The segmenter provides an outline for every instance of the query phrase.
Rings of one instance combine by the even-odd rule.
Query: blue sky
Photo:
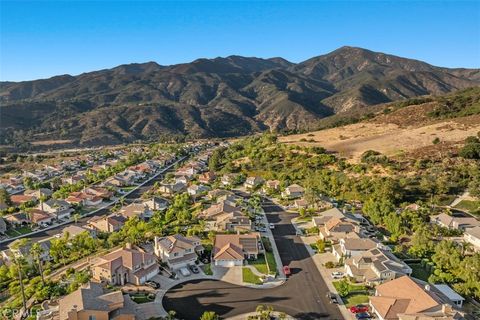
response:
[[[0,1],[0,79],[15,81],[44,78],[60,74],[77,74],[127,63],[153,61],[165,65],[191,61],[200,57],[210,58],[235,54],[247,56],[268,57],[280,56],[295,62],[326,53],[344,45],[361,47],[425,61],[435,65],[450,67],[480,67],[480,1],[465,2],[453,1],[394,1],[353,1],[349,2],[321,1],[215,2],[197,1],[191,2],[131,1],[60,1],[56,2],[40,1]]]

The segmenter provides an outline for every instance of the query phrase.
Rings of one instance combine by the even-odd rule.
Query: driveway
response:
[[[266,202],[264,208],[269,222],[276,224],[273,234],[283,265],[289,265],[293,273],[283,285],[269,289],[255,289],[216,280],[192,280],[175,286],[167,292],[163,300],[163,305],[166,310],[175,310],[179,318],[187,320],[198,320],[204,311],[214,311],[223,318],[235,316],[252,312],[260,304],[268,304],[278,311],[282,311],[298,319],[312,320],[317,319],[343,319],[338,307],[329,303],[326,297],[328,289],[310,255],[299,237],[295,236],[295,229],[291,223],[294,214],[284,212],[281,207]]]

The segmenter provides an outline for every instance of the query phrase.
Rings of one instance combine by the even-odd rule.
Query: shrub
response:
[[[325,267],[328,269],[334,268],[336,265],[334,262],[330,261],[329,261],[325,263]]]

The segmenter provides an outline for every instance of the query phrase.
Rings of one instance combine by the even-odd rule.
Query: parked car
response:
[[[275,230],[275,225],[272,223],[270,223],[269,226],[269,228],[273,230],[274,228]]]
[[[285,275],[285,276],[289,276],[291,275],[291,271],[289,267],[290,266],[283,266],[283,271]]]
[[[265,232],[268,230],[264,227],[256,227],[255,230],[259,232]]]
[[[146,285],[154,289],[158,289],[160,288],[160,284],[158,282],[151,280],[150,281],[146,281],[145,284]]]
[[[327,295],[326,295],[329,300],[329,302],[334,304],[338,304],[338,300],[335,294],[330,292],[328,292]]]
[[[368,319],[372,318],[370,314],[366,312],[361,312],[363,313],[359,313],[355,314],[356,319]]]
[[[191,274],[189,270],[185,267],[184,267],[179,270],[181,274],[185,277],[190,276]]]
[[[369,309],[368,306],[359,304],[361,305],[359,305],[353,306],[348,309],[353,313],[364,313],[368,312]]]
[[[198,274],[200,272],[198,267],[195,265],[191,265],[189,266],[191,271],[195,274]]]
[[[344,273],[342,272],[332,272],[331,275],[333,279],[340,279],[344,277]]]

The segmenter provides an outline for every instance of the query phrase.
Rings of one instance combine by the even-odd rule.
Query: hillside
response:
[[[312,146],[321,146],[329,150],[357,162],[364,151],[371,150],[378,151],[388,156],[396,156],[413,155],[417,157],[427,156],[432,157],[445,155],[449,152],[456,152],[467,136],[476,136],[480,131],[480,88],[471,88],[457,93],[438,97],[427,97],[401,102],[386,104],[377,107],[375,113],[367,119],[350,124],[303,134],[291,135],[280,137],[280,142]],[[438,137],[438,143],[434,142]]]
[[[65,75],[34,81],[0,83],[0,143],[9,145],[30,142],[37,144],[67,141],[74,145],[92,145],[113,144],[148,139],[156,139],[160,136],[230,137],[268,130],[281,131],[318,129],[320,120],[331,116],[351,113],[366,114],[369,106],[426,95],[440,95],[480,84],[480,69],[450,69],[432,66],[423,62],[352,47],[343,47],[330,53],[295,64],[280,58],[265,59],[235,56],[211,59],[199,59],[189,63],[162,67],[155,62],[125,65],[75,76]]]

